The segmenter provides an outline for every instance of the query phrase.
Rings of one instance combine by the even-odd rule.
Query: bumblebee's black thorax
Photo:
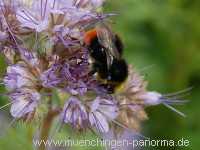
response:
[[[113,41],[120,55],[120,58],[113,58],[112,65],[111,63],[109,67],[107,64],[107,56],[108,58],[106,51],[109,49],[107,49],[102,45],[100,43],[97,36],[93,37],[90,41],[89,45],[87,45],[88,49],[93,61],[93,71],[91,72],[98,73],[99,78],[105,81],[102,84],[103,87],[106,88],[109,93],[113,93],[116,87],[126,80],[126,79],[128,75],[128,68],[125,60],[121,58],[123,50],[123,45],[119,37],[116,34],[115,39],[114,41]]]

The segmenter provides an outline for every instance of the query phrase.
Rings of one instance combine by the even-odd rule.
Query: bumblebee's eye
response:
[[[128,74],[128,68],[126,63],[125,60],[121,59],[121,60],[114,59],[113,63],[110,68],[109,72],[110,76],[110,81],[118,82],[122,82],[127,78]]]

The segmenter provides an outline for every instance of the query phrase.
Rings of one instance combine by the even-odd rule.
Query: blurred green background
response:
[[[176,107],[188,116],[183,118],[163,106],[152,107],[147,109],[149,120],[143,123],[143,134],[154,139],[180,139],[182,138],[190,140],[190,147],[177,147],[172,148],[166,147],[151,148],[156,149],[198,150],[200,146],[200,121],[199,117],[200,113],[200,58],[200,0],[110,0],[105,5],[105,11],[110,12],[115,12],[119,14],[118,16],[114,18],[113,30],[119,34],[125,44],[125,58],[134,65],[136,69],[141,70],[141,74],[145,75],[145,78],[149,83],[148,89],[158,91],[162,93],[168,93],[184,89],[191,86],[195,87],[191,90],[191,95],[185,98],[191,101],[184,106]],[[30,135],[30,128],[20,124],[17,124],[14,129],[10,128],[7,134],[0,139],[0,150],[10,150],[18,148],[22,150],[27,150],[31,149]],[[3,128],[3,122],[9,122],[7,118],[8,114],[8,108],[0,111],[0,127]],[[6,98],[1,96],[0,103],[2,105],[6,103]],[[1,60],[1,73],[5,70],[5,64]],[[67,133],[62,133],[63,137]]]

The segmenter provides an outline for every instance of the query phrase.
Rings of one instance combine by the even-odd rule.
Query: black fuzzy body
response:
[[[113,58],[112,64],[108,67],[107,62],[107,56],[106,51],[107,49],[99,43],[98,37],[92,38],[89,46],[88,46],[90,54],[94,61],[93,64],[93,71],[91,71],[95,73],[97,72],[100,79],[104,80],[105,83],[102,83],[102,86],[106,89],[108,93],[113,93],[118,86],[125,81],[128,75],[128,68],[127,64],[125,60],[121,58],[122,57],[123,49],[123,45],[119,37],[116,35],[114,43],[119,53],[120,54],[120,58]]]

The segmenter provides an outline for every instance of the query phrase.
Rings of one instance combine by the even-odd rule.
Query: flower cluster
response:
[[[157,92],[147,91],[146,86],[146,81],[137,73],[133,67],[129,66],[129,75],[127,79],[120,89],[112,94],[108,94],[101,84],[96,74],[91,74],[91,63],[89,50],[84,43],[84,34],[90,29],[107,20],[112,14],[103,14],[101,7],[105,0],[35,0],[31,2],[23,3],[17,0],[9,1],[0,0],[0,49],[8,65],[6,74],[3,80],[3,82],[8,91],[8,95],[11,101],[11,114],[14,118],[21,119],[33,119],[38,116],[42,108],[47,108],[42,110],[54,111],[56,110],[60,118],[60,124],[70,124],[76,130],[96,129],[99,133],[106,133],[111,130],[118,131],[122,131],[126,129],[133,131],[139,130],[140,122],[148,118],[143,108],[147,106],[162,104],[181,114],[170,105],[182,103],[183,101],[178,100],[180,94],[184,93],[185,91],[173,94],[163,95]],[[55,92],[58,100],[53,99]]]

